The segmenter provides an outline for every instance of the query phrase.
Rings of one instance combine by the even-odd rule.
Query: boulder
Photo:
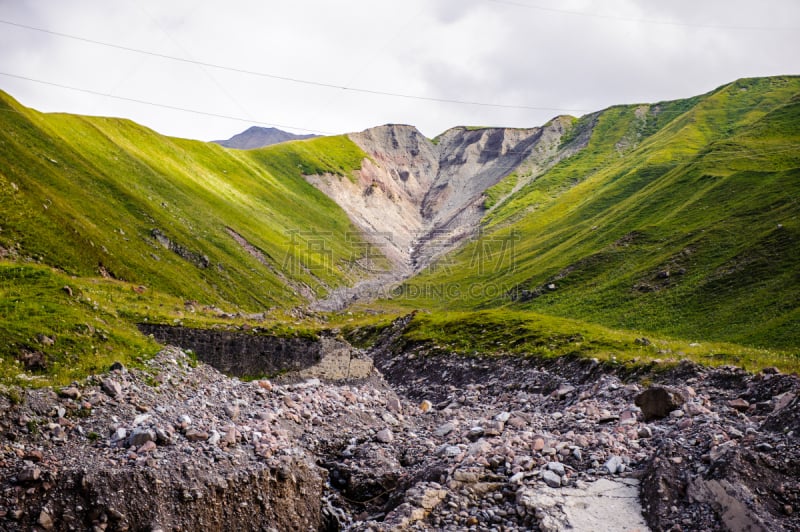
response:
[[[636,395],[635,403],[642,411],[644,421],[663,418],[683,404],[684,400],[678,392],[670,388],[659,386],[653,386]]]

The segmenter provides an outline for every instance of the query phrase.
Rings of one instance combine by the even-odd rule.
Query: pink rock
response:
[[[147,441],[139,447],[137,451],[139,454],[144,453],[151,452],[157,448],[156,442],[152,441]]]
[[[746,411],[749,409],[750,405],[746,400],[739,398],[728,401],[728,406],[738,411]]]

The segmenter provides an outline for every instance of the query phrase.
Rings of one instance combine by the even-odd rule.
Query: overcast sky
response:
[[[800,73],[800,0],[608,0],[601,2],[585,0],[225,0],[0,0],[0,88],[30,107],[41,110],[126,117],[169,135],[206,140],[226,138],[252,125],[271,125],[295,132],[345,133],[387,123],[411,123],[431,137],[455,125],[537,126],[560,114],[579,115],[615,104],[659,101],[696,95],[741,77]],[[130,101],[126,99],[236,118],[218,118]],[[76,88],[82,92],[40,82]]]

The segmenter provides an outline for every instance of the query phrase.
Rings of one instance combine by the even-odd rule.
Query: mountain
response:
[[[43,114],[24,108],[5,95],[0,95],[3,114],[0,149],[4,164],[0,208],[4,214],[0,245],[5,256],[46,264],[72,275],[106,277],[145,285],[180,297],[256,310],[303,300],[352,278],[343,265],[358,253],[345,236],[356,231],[338,207],[304,180],[303,174],[349,174],[360,166],[365,154],[345,137],[328,137],[245,151],[229,151],[210,143],[165,137],[130,121],[59,114]],[[303,266],[292,266],[294,252],[303,252],[310,234],[328,234],[323,254],[303,256]]]
[[[528,129],[456,127],[430,140],[410,125],[387,125],[352,134],[290,142],[249,150],[229,150],[212,143],[165,137],[127,120],[38,113],[0,92],[0,380],[19,381],[21,374],[65,383],[116,360],[132,363],[158,346],[136,328],[142,323],[177,324],[205,329],[241,327],[285,335],[312,335],[327,327],[359,338],[386,326],[392,318],[418,310],[405,329],[404,342],[425,343],[458,352],[580,354],[614,360],[691,358],[705,362],[797,368],[800,283],[795,259],[800,255],[800,77],[743,79],[694,98],[653,104],[619,105],[578,118],[562,116]]]
[[[562,138],[559,152],[579,141],[583,146],[545,171],[525,169],[525,162],[486,192],[480,236],[404,285],[405,304],[417,308],[477,310],[491,308],[528,311],[583,320],[621,329],[645,331],[698,340],[720,340],[796,350],[800,313],[800,274],[796,260],[800,252],[800,77],[742,79],[696,98],[655,104],[617,106],[579,118]],[[446,289],[451,297],[438,296]]]
[[[265,127],[253,126],[242,132],[233,136],[226,140],[221,140],[211,141],[224,147],[245,150],[258,148],[294,140],[304,140],[318,137],[318,135],[310,134],[295,134],[271,127]]]
[[[125,361],[155,348],[134,326],[143,321],[217,320],[237,315],[262,317],[272,309],[289,309],[325,295],[337,286],[350,284],[369,273],[360,263],[363,251],[360,234],[334,202],[305,181],[303,174],[351,175],[366,155],[346,137],[326,137],[244,151],[231,151],[211,143],[165,137],[127,120],[40,113],[24,107],[0,92],[0,271],[0,377],[19,375],[15,360],[29,360],[25,367],[46,366],[48,373],[68,380],[73,372],[84,374],[107,358]],[[380,264],[383,258],[371,252],[370,264]],[[45,357],[47,364],[34,363]]]
[[[397,251],[402,257],[410,271],[417,271],[427,265],[431,259],[456,247],[467,237],[475,233],[483,216],[483,192],[495,185],[525,161],[535,161],[545,167],[556,162],[555,149],[570,120],[562,117],[541,128],[452,128],[433,140],[427,139],[412,126],[393,125],[381,126],[348,137],[371,157],[357,173],[356,190],[341,179],[312,182],[341,205],[360,228],[391,233]],[[439,237],[448,234],[447,241]]]
[[[385,125],[360,132],[243,150],[163,136],[127,120],[38,113],[0,92],[0,423],[6,444],[0,462],[0,517],[4,530],[79,529],[101,522],[114,529],[218,529],[224,523],[238,529],[443,528],[580,528],[605,510],[606,529],[645,520],[653,530],[731,528],[761,530],[798,530],[800,358],[800,76],[742,79],[691,99],[619,106],[526,129],[455,127],[430,140],[409,125]]]

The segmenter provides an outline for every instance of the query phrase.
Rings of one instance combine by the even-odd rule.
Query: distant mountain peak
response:
[[[288,141],[308,139],[318,137],[318,135],[310,134],[299,135],[291,133],[272,127],[268,127],[252,126],[246,130],[226,140],[216,140],[212,142],[228,148],[241,149],[253,149]]]

